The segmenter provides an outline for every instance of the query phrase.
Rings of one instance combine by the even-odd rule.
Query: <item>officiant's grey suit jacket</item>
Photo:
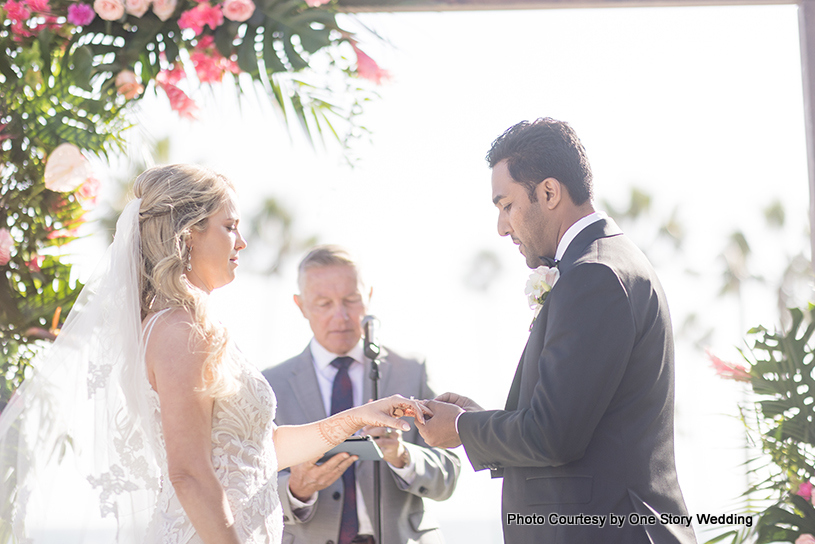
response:
[[[661,285],[645,257],[609,218],[587,226],[569,245],[559,265],[560,276],[535,321],[510,390],[505,410],[465,413],[459,418],[458,428],[465,450],[475,470],[492,469],[494,476],[503,475],[502,514],[506,544],[579,544],[695,543],[693,529],[659,522],[661,514],[687,515],[677,479],[674,456],[674,349],[669,311]],[[577,524],[580,518],[550,519],[550,514],[577,515],[605,515],[654,514],[656,525],[632,525],[627,518],[622,529]],[[507,524],[507,514],[542,515],[544,525]]]
[[[454,453],[440,448],[428,448],[412,424],[411,430],[403,434],[403,439],[416,468],[416,478],[409,486],[381,461],[382,535],[384,544],[401,544],[408,543],[435,544],[444,542],[437,522],[424,508],[423,499],[444,500],[450,497],[455,488],[460,469],[460,461]],[[263,372],[275,392],[277,399],[276,423],[280,425],[309,423],[327,417],[319,388],[310,347],[301,354]],[[343,503],[343,484],[341,479],[318,493],[318,498],[309,518],[301,521],[294,516],[287,492],[289,471],[281,471],[279,475],[279,493],[283,507],[285,528],[282,544],[323,544],[337,542]],[[428,385],[424,361],[402,357],[384,347],[380,362],[379,397],[397,394],[424,399],[436,396]],[[372,524],[374,517],[373,488],[373,461],[358,461],[356,474]],[[362,399],[372,399],[372,386],[366,369]]]

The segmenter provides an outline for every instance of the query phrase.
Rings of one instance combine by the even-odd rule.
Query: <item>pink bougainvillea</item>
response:
[[[749,372],[744,366],[737,364],[724,361],[708,351],[707,355],[711,362],[717,374],[721,377],[743,382],[750,382],[752,378]]]
[[[358,48],[352,40],[351,44],[356,54],[357,58],[358,73],[360,77],[374,82],[380,85],[382,81],[390,79],[390,73],[386,70],[382,69],[372,58]]]
[[[158,86],[164,90],[169,99],[171,108],[179,114],[179,116],[193,119],[197,118],[198,107],[194,100],[188,97],[183,91],[173,84],[168,82],[162,82],[157,80]]]
[[[50,9],[49,5],[48,0],[24,0],[28,6],[33,12],[42,14],[49,13]]]
[[[239,68],[235,62],[222,56],[214,45],[214,38],[211,36],[202,36],[190,56],[196,71],[199,81],[203,83],[210,83],[222,81],[224,73],[229,72],[236,74],[239,73]]]
[[[9,262],[14,242],[9,230],[3,227],[0,231],[0,266],[4,266]]]
[[[224,17],[220,6],[212,6],[207,2],[202,2],[197,6],[182,13],[178,22],[179,28],[184,29],[191,29],[195,31],[196,35],[200,35],[203,31],[204,27],[208,26],[213,30],[223,24]]]
[[[95,17],[95,13],[91,5],[79,3],[80,4],[71,4],[68,8],[67,18],[69,23],[78,26],[85,26],[91,23]]]

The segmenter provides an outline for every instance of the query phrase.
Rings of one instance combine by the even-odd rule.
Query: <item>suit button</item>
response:
[[[426,494],[428,490],[427,489],[426,487],[422,486],[420,486],[419,490],[418,490],[420,494]]]
[[[334,544],[334,541],[333,540],[329,540],[325,543],[328,544]]]
[[[341,498],[341,494],[339,491],[335,491],[332,496],[334,500],[338,500]],[[332,544],[334,543],[330,541],[326,544]]]

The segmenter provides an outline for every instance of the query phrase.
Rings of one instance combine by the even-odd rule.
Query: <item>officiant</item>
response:
[[[276,392],[278,402],[276,422],[280,425],[309,423],[341,410],[364,403],[372,398],[372,381],[369,375],[370,361],[363,352],[362,324],[372,292],[364,286],[355,261],[346,250],[337,246],[325,245],[313,248],[301,262],[298,269],[298,293],[293,299],[311,327],[313,337],[302,353],[262,372]],[[377,464],[372,461],[358,461],[356,456],[340,453],[323,462],[313,459],[279,474],[279,492],[284,510],[285,533],[292,543],[348,544],[373,543],[375,534],[374,471]],[[445,449],[428,447],[414,427],[408,432],[366,427],[363,432],[373,437],[383,454],[383,461],[379,462],[381,493],[382,544],[391,544],[443,542],[438,524],[424,509],[424,499],[445,500],[454,492],[461,464],[455,454]],[[379,359],[379,396],[395,393],[422,399],[436,396],[429,388],[425,360],[404,356],[383,345]]]

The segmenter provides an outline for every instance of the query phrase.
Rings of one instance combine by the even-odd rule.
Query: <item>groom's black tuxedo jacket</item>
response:
[[[458,426],[462,442],[475,470],[490,468],[496,474],[503,473],[503,524],[506,544],[692,543],[696,541],[692,529],[660,522],[661,514],[688,515],[676,477],[674,454],[674,350],[671,323],[664,292],[648,260],[609,218],[589,225],[571,242],[559,264],[560,277],[547,298],[533,326],[514,379],[505,409],[462,414]],[[622,528],[598,527],[576,524],[580,519],[562,519],[563,524],[551,524],[550,514],[577,515],[607,515],[611,512],[627,518]],[[543,525],[508,524],[510,514],[539,515],[546,521]],[[657,516],[655,525],[632,525],[631,513]]]

